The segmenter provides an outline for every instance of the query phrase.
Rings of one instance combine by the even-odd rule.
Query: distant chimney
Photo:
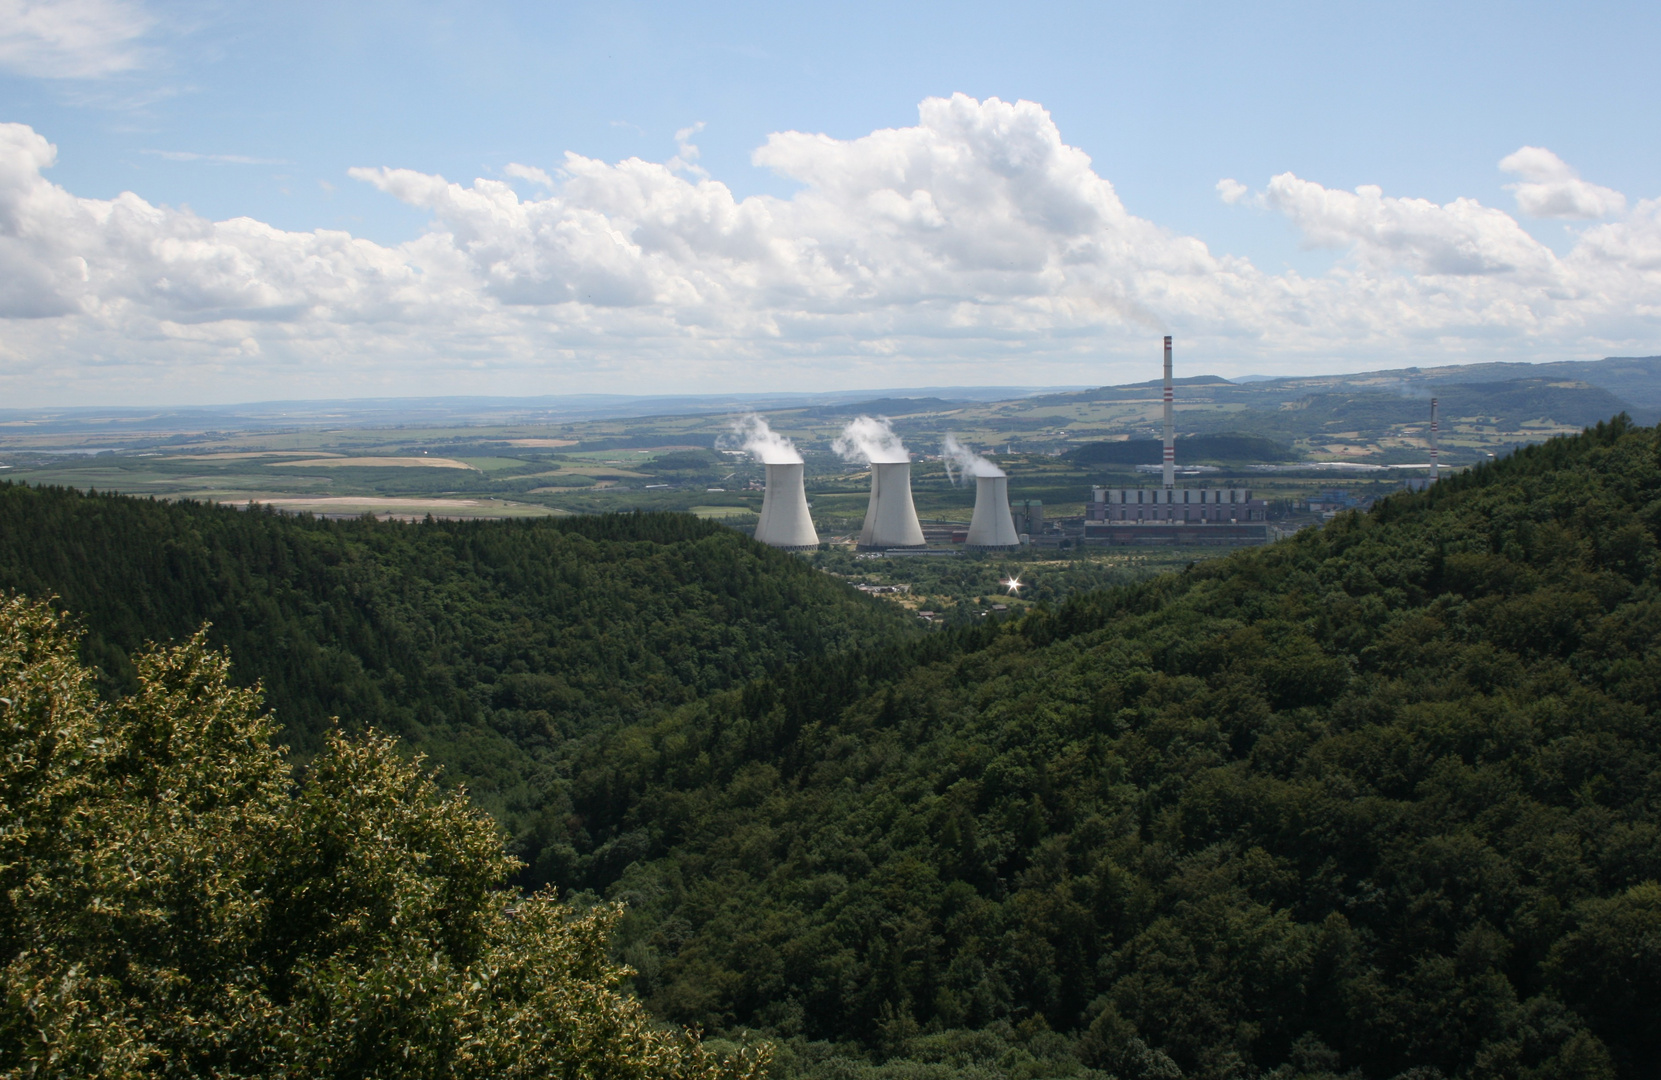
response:
[[[1428,479],[1430,483],[1435,483],[1438,478],[1439,465],[1438,454],[1439,423],[1438,418],[1438,399],[1432,397],[1431,402],[1430,439],[1430,457]]]
[[[1163,464],[1163,474],[1164,488],[1168,490],[1174,489],[1174,428],[1173,405],[1172,350],[1172,336],[1164,337],[1163,409],[1164,433]]]

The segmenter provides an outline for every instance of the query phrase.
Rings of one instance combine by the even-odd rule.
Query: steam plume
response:
[[[957,477],[952,473],[954,464],[963,475],[975,477],[1003,477],[1007,474],[1000,468],[985,458],[975,453],[958,441],[954,434],[947,434],[943,442],[942,456],[949,478],[954,484],[958,482]]]
[[[847,424],[840,435],[832,443],[833,449],[849,462],[875,464],[910,463],[910,456],[885,417],[874,418],[862,415]]]
[[[803,462],[803,458],[790,439],[773,431],[765,419],[756,413],[749,413],[732,419],[731,428],[739,443],[739,448],[750,453],[762,464],[799,464]]]

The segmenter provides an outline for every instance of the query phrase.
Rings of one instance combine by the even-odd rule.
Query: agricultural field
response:
[[[256,503],[330,516],[498,517],[635,510],[681,510],[746,528],[760,508],[763,469],[735,446],[732,406],[704,412],[675,410],[671,399],[653,399],[661,415],[630,416],[626,399],[611,404],[612,414],[573,417],[542,401],[476,403],[461,399],[389,405],[322,404],[276,412],[69,410],[50,414],[0,410],[0,479],[241,505]],[[1321,492],[1339,488],[1359,502],[1398,489],[1428,458],[1428,398],[1440,398],[1442,462],[1457,469],[1625,411],[1644,421],[1661,410],[1661,358],[1550,365],[1481,365],[1236,383],[1208,376],[1178,380],[1178,462],[1191,468],[1184,485],[1249,487],[1272,504],[1271,516],[1289,529],[1304,524],[1295,507]],[[1133,486],[1155,482],[1145,463],[1158,460],[1160,387],[1150,383],[982,400],[962,392],[776,399],[761,411],[774,430],[794,440],[805,456],[811,511],[823,539],[847,541],[859,529],[868,493],[868,474],[831,451],[831,442],[855,415],[885,416],[914,455],[913,488],[918,513],[927,525],[966,524],[973,505],[973,487],[953,483],[938,455],[948,433],[990,456],[1009,472],[1011,500],[1040,502],[1050,522],[1082,515],[1091,485]]]

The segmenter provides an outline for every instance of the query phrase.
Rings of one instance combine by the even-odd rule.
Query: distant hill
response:
[[[1163,379],[1155,379],[1136,383],[1122,384],[1079,391],[1071,391],[1034,396],[1023,400],[1022,404],[1032,407],[1040,407],[1101,401],[1158,400],[1162,397]],[[1173,378],[1173,386],[1185,392],[1192,389],[1211,390],[1228,388],[1237,385],[1224,378],[1210,375]]]
[[[1224,434],[1182,437],[1176,440],[1177,460],[1182,463],[1262,463],[1294,460],[1296,456],[1288,445],[1257,436]],[[1069,456],[1080,465],[1129,465],[1160,464],[1163,460],[1163,441],[1154,439],[1132,439],[1088,444],[1070,452]]]
[[[751,393],[676,395],[577,394],[500,397],[470,396],[260,402],[221,406],[72,406],[20,409],[0,407],[0,419],[10,437],[61,437],[66,446],[88,438],[110,445],[167,445],[169,436],[207,432],[370,428],[420,424],[424,426],[577,423],[623,418],[650,418],[730,414],[752,410],[775,411],[862,402],[871,399],[974,401],[1018,400],[1047,389],[1015,386],[871,388],[799,393]]]
[[[1434,392],[1450,401],[1450,416],[1480,415],[1490,417],[1499,423],[1519,425],[1532,420],[1550,419],[1569,424],[1589,426],[1622,411],[1645,412],[1629,399],[1624,399],[1607,389],[1587,383],[1569,383],[1540,378],[1529,378],[1492,382],[1437,382],[1432,384]]]
[[[898,397],[881,397],[868,400],[802,409],[798,415],[802,420],[848,417],[859,415],[888,416],[898,416],[947,411],[961,408],[966,402],[962,400],[949,400],[936,397],[902,398]]]
[[[1346,374],[1269,377],[1253,376],[1234,382],[1210,375],[1174,380],[1186,399],[1279,405],[1317,393],[1386,393],[1419,399],[1438,394],[1448,397],[1450,406],[1480,411],[1485,397],[1510,384],[1527,383],[1542,395],[1535,400],[1550,409],[1551,390],[1580,391],[1590,388],[1606,392],[1605,400],[1640,413],[1661,412],[1661,356],[1544,363],[1485,363],[1424,368],[1415,367]],[[1036,402],[1141,400],[1157,396],[1162,385],[1159,379],[1031,399]]]
[[[1400,369],[1352,374],[1260,378],[1232,382],[1209,375],[1176,380],[1178,435],[1248,435],[1289,446],[1296,457],[1337,453],[1352,459],[1386,464],[1422,460],[1428,432],[1429,398],[1439,398],[1445,461],[1468,462],[1624,412],[1640,423],[1661,421],[1661,356],[1536,365],[1507,363]],[[995,419],[1000,428],[1019,433],[1029,418],[1054,426],[1057,416],[1071,416],[1071,431],[1131,435],[1132,441],[1158,436],[1162,382],[1149,381],[1050,395],[1007,404]]]
[[[1300,439],[1319,442],[1325,433],[1349,431],[1364,439],[1379,439],[1406,428],[1428,429],[1430,395],[1416,396],[1364,388],[1352,390],[1316,389],[1285,401],[1273,400],[1270,407],[1210,413],[1192,412],[1182,414],[1182,423],[1191,428],[1230,427],[1289,442]],[[1492,383],[1465,384],[1445,383],[1435,385],[1444,430],[1452,434],[1460,424],[1486,424],[1513,431],[1542,421],[1576,427],[1590,425],[1616,414],[1636,410],[1606,390],[1586,385],[1532,379]]]
[[[1608,391],[1613,396],[1644,412],[1661,411],[1661,356],[1645,357],[1612,357],[1594,361],[1572,361],[1538,364],[1496,363],[1421,369],[1417,376],[1437,385],[1444,383],[1463,384],[1535,379],[1579,382]]]

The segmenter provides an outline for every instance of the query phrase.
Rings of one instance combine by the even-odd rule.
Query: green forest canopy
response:
[[[298,780],[254,692],[231,685],[228,662],[196,635],[182,645],[134,656],[135,690],[112,704],[101,699],[70,635],[48,605],[0,598],[0,802],[0,1075],[42,1077],[254,1077],[497,1080],[585,1076],[632,1080],[756,1080],[766,1052],[719,1057],[686,1033],[660,1028],[621,987],[625,973],[605,955],[615,908],[571,909],[547,893],[522,898],[501,889],[515,864],[503,853],[496,825],[457,794],[445,795],[384,736],[355,742],[333,732]]]
[[[1617,419],[1297,536],[1145,584],[1087,595],[1013,624],[792,669],[585,744],[573,767],[569,880],[630,903],[625,951],[655,1012],[714,1030],[753,1025],[794,1041],[795,1067],[830,1077],[855,1066],[898,1078],[920,1068],[1020,1069],[1023,1073],[1225,1077],[1276,1069],[1389,1077],[1420,1067],[1451,1076],[1650,1076],[1661,1055],[1661,606],[1656,540],[1661,508],[1657,433]]]
[[[567,740],[751,679],[796,661],[916,632],[911,616],[719,525],[676,514],[629,514],[555,520],[401,523],[366,519],[337,520],[0,483],[0,587],[43,599],[55,595],[86,627],[82,656],[101,669],[108,692],[133,687],[132,654],[150,640],[183,640],[209,622],[209,642],[229,652],[237,685],[259,683],[288,743],[303,757],[320,747],[334,715],[356,729],[374,728],[407,737],[517,833],[534,831],[560,748]]]
[[[628,902],[618,942],[655,1014],[722,1033],[757,1028],[782,1040],[784,1072],[840,1078],[1291,1076],[1644,1077],[1661,1057],[1661,450],[1656,433],[1619,418],[1265,547],[1141,584],[1086,595],[1012,623],[901,640],[876,610],[852,606],[830,641],[784,635],[775,659],[745,671],[741,649],[718,679],[679,681],[639,704],[578,716],[524,781],[540,801],[523,850],[539,853],[531,877]],[[358,594],[335,572],[290,594],[297,627],[358,625]],[[419,611],[446,612],[482,584],[521,604],[548,578],[497,579],[478,570]],[[417,624],[442,627],[455,655],[487,657],[468,637],[497,623],[446,616]],[[446,526],[451,537],[396,566],[418,576],[476,535]],[[413,734],[428,738],[426,683],[397,686]],[[671,582],[704,538],[665,535],[658,552]],[[465,700],[494,702],[496,682],[474,680]],[[88,546],[97,530],[64,526],[60,534]],[[353,656],[358,639],[337,632],[338,656]],[[763,635],[777,606],[752,608]],[[260,569],[244,594],[265,596]]]

